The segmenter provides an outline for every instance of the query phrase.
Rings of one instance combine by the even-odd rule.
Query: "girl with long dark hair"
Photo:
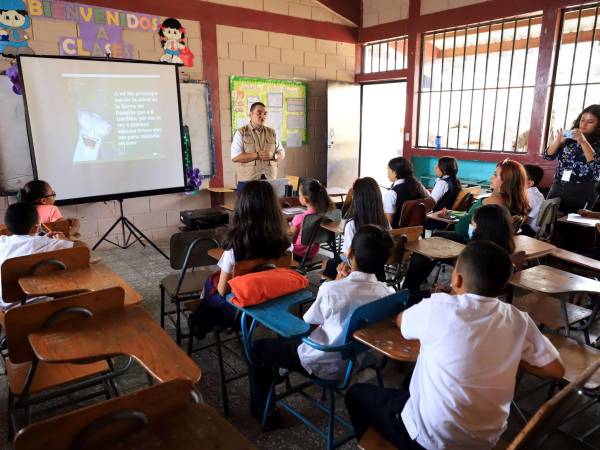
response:
[[[247,260],[260,259],[277,260],[289,251],[291,256],[291,247],[284,218],[275,193],[271,185],[264,181],[251,181],[246,183],[239,194],[233,216],[231,229],[224,244],[224,252],[218,263],[220,270],[207,279],[204,289],[204,294],[201,304],[190,317],[190,331],[201,340],[215,325],[227,326],[234,325],[235,309],[224,300],[230,289],[228,282],[233,276],[233,270],[236,262]]]
[[[438,177],[430,196],[435,200],[436,204],[432,211],[438,211],[445,208],[451,210],[458,194],[462,189],[460,181],[457,176],[458,170],[458,165],[457,160],[453,157],[444,156],[440,158],[435,167],[435,172]]]

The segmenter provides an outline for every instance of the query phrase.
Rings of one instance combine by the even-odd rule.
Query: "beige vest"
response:
[[[243,152],[252,153],[262,150],[267,150],[274,153],[276,147],[276,134],[273,128],[263,127],[264,131],[261,134],[253,132],[251,125],[249,124],[236,130],[241,133],[243,142]],[[261,179],[262,174],[268,179],[275,179],[277,176],[277,161],[273,160],[268,161],[256,160],[246,163],[237,163],[236,167],[237,181],[247,181]]]

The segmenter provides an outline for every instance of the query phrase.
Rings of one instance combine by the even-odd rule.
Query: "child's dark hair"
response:
[[[527,174],[528,179],[534,183],[533,187],[538,187],[544,176],[544,170],[540,166],[533,164],[524,164],[524,167]]]
[[[437,165],[442,174],[450,177],[450,179],[454,187],[456,193],[462,189],[460,181],[457,176],[458,170],[458,161],[453,157],[446,156],[439,158]]]
[[[159,30],[159,34],[161,42],[163,42],[167,40],[164,34],[163,30],[166,28],[178,29],[181,33],[181,39],[185,39],[185,29],[182,25],[177,19],[173,18],[168,18],[163,21],[161,25]]]
[[[375,224],[387,229],[388,222],[384,212],[381,191],[376,181],[370,177],[358,178],[354,183],[352,187],[352,200],[348,217],[355,221],[355,227],[358,228],[368,224]]]
[[[458,259],[456,270],[463,276],[466,292],[487,297],[496,297],[502,293],[506,284],[513,272],[513,265],[510,256],[506,251],[496,244],[490,241],[483,240],[469,243],[461,253]]]
[[[317,213],[322,214],[334,209],[335,206],[328,194],[326,189],[318,180],[309,178],[303,178],[300,184],[300,188],[301,194],[307,197],[310,203],[315,209]]]
[[[26,235],[30,233],[33,227],[39,223],[39,217],[35,205],[31,203],[21,202],[10,204],[5,213],[4,222],[8,230],[14,235]]]
[[[374,274],[381,272],[385,264],[390,257],[394,242],[390,232],[378,225],[366,225],[359,228],[352,240],[351,247],[358,271]]]
[[[389,160],[388,166],[395,174],[397,179],[404,179],[409,191],[409,195],[413,198],[424,198],[428,196],[420,182],[418,182],[414,176],[412,163],[407,159],[403,157],[397,157]]]
[[[510,254],[515,251],[514,234],[510,213],[505,206],[497,204],[485,205],[475,210],[473,216],[473,221],[476,225],[472,238],[472,241],[484,240],[493,242]]]
[[[271,185],[267,181],[248,181],[239,193],[232,221],[232,228],[228,235],[225,249],[233,249],[236,261],[264,258],[269,259],[277,259],[283,256],[290,246],[290,242],[287,231],[284,227],[284,221],[277,197]]]
[[[25,184],[25,186],[19,191],[19,195],[20,201],[34,204],[38,203],[41,199],[45,198],[52,189],[50,185],[46,182],[42,180],[32,180]]]

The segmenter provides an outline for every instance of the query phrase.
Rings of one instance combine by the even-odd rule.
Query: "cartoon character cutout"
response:
[[[160,40],[163,47],[164,53],[160,60],[162,62],[166,62],[178,64],[182,64],[188,66],[193,66],[193,54],[185,44],[185,29],[177,19],[173,18],[167,18],[162,22],[159,32]]]
[[[8,56],[15,56],[19,54],[34,54],[33,50],[29,47],[28,42],[29,37],[25,30],[31,26],[31,21],[25,3],[21,0],[0,0],[0,50],[3,55]]]

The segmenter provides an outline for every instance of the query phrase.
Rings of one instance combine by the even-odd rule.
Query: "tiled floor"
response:
[[[248,414],[248,390],[246,378],[243,378],[229,385],[230,404],[232,413],[230,419],[234,426],[238,429],[261,449],[308,449],[323,448],[323,442],[313,433],[288,414],[283,413],[284,425],[281,430],[262,434],[259,424]],[[151,248],[143,248],[137,246],[126,250],[114,248],[95,252],[103,261],[130,283],[143,295],[145,306],[158,321],[160,300],[158,284],[162,277],[172,272],[167,260]],[[216,355],[211,348],[193,355],[195,360],[201,368],[203,373],[200,389],[206,402],[222,411],[220,388]],[[147,379],[142,369],[134,366],[119,382],[123,392],[139,389],[147,386]],[[558,431],[552,437],[542,448],[551,450],[568,449],[572,450],[590,448]],[[384,377],[387,387],[400,386],[409,367],[391,362],[386,366]],[[588,429],[600,422],[600,407],[596,405],[573,421],[577,429]],[[521,407],[534,411],[544,400],[545,391],[541,392],[520,402]],[[503,437],[508,441],[522,428],[520,423],[513,413],[510,418],[508,430]],[[294,399],[294,403],[305,411],[311,417],[320,418],[324,426],[323,416],[302,399]],[[244,371],[245,362],[227,354],[227,365],[231,370]],[[5,408],[0,411],[0,442],[6,442],[6,428],[7,420]],[[522,386],[525,390],[539,382],[533,377],[525,375]],[[6,405],[7,389],[6,383],[2,383],[0,390],[0,404]],[[600,448],[600,432],[596,432],[589,441]],[[358,380],[375,382],[371,374],[359,374]],[[345,415],[342,399],[338,403],[340,414]],[[356,448],[355,440],[341,448]],[[174,330],[169,326],[168,330],[172,335]]]

